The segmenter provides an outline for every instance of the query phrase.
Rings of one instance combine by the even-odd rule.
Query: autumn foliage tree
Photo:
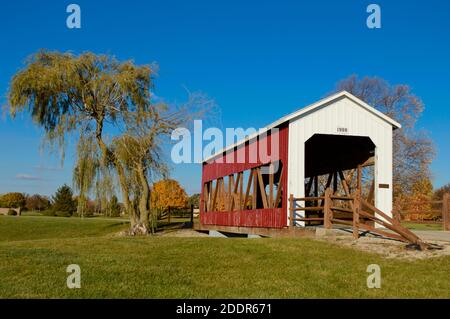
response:
[[[185,191],[177,181],[172,179],[166,179],[157,182],[153,185],[151,199],[152,207],[160,211],[166,210],[169,206],[172,208],[181,208],[186,207],[188,201],[188,197]]]
[[[413,93],[408,85],[391,85],[381,78],[375,77],[368,77],[358,78],[355,74],[337,83],[336,91],[345,90],[361,99],[401,124],[403,128],[393,131],[393,181],[394,199],[398,199],[406,195],[412,195],[413,192],[412,185],[418,185],[425,180],[429,180],[431,175],[429,166],[435,154],[434,144],[425,132],[420,130],[415,126],[424,109],[424,104],[420,98]],[[424,194],[427,195],[428,189],[423,189]]]
[[[13,192],[11,193],[7,193],[1,196],[0,197],[0,204],[2,207],[11,208],[24,208],[26,203],[26,198],[23,193]]]
[[[27,196],[26,198],[26,202],[25,206],[27,210],[32,211],[36,210],[39,211],[48,209],[50,206],[50,201],[47,197],[37,194],[33,194],[35,195]]]

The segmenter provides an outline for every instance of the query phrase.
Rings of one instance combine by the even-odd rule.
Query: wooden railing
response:
[[[429,223],[442,224],[444,230],[450,231],[450,194],[445,193],[442,200],[432,200],[414,201],[409,203],[408,202],[409,206],[426,207],[428,206],[430,208],[418,209],[409,209],[396,211],[395,214],[400,221],[421,222]],[[411,216],[420,217],[416,219],[412,218],[407,218]]]
[[[291,194],[289,198],[290,222],[290,226],[293,227],[296,221],[323,221],[324,228],[328,229],[332,229],[334,224],[340,224],[352,227],[353,236],[356,240],[360,235],[360,231],[367,231],[381,236],[398,240],[414,244],[418,246],[422,249],[432,246],[425,243],[416,235],[408,229],[402,226],[399,221],[386,214],[367,201],[361,198],[361,193],[357,191],[353,195],[339,196],[332,193],[331,189],[327,188],[323,197],[312,197],[296,198]],[[297,211],[314,211],[323,213],[323,217],[295,217]],[[306,203],[316,203],[315,206],[307,206]],[[305,206],[297,205],[297,202],[304,202]],[[336,215],[339,213],[344,213],[344,217]],[[322,199],[322,205],[316,204]],[[382,229],[376,227],[377,225],[383,227]]]

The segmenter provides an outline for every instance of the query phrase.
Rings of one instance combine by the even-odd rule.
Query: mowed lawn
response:
[[[0,298],[7,298],[395,298],[450,298],[450,257],[416,261],[412,262],[386,259],[379,256],[308,239],[183,238],[178,237],[123,238],[112,235],[128,226],[119,221],[103,219],[85,219],[49,217],[16,217],[0,216]],[[380,264],[382,280],[382,289],[368,289],[366,284],[367,274],[366,269],[369,264]],[[66,267],[70,264],[78,264],[81,268],[81,289],[68,289],[66,285]]]

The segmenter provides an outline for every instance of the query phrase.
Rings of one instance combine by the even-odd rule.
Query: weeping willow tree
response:
[[[100,162],[98,156],[98,148],[92,134],[87,133],[81,135],[77,145],[77,157],[75,166],[73,172],[73,184],[75,191],[79,192],[78,201],[77,212],[79,216],[83,217],[87,208],[87,202],[89,193],[91,193],[93,185],[92,181],[96,180],[100,165]]]
[[[131,230],[136,233],[144,233],[148,231],[147,226],[153,234],[156,228],[157,217],[154,210],[151,209],[150,204],[151,192],[149,180],[160,176],[166,177],[168,173],[168,167],[166,163],[162,158],[161,137],[167,136],[170,132],[181,124],[183,120],[182,111],[169,114],[164,113],[165,107],[162,105],[155,107],[154,112],[143,114],[131,114],[129,120],[135,125],[129,125],[127,131],[122,135],[113,140],[114,152],[125,169],[127,179],[130,189],[133,194],[135,209],[138,213],[131,217],[137,219],[131,222],[138,226]]]
[[[167,134],[185,118],[180,112],[164,114],[167,110],[160,106],[152,103],[151,91],[153,79],[153,69],[149,66],[137,66],[131,61],[120,62],[111,56],[86,53],[77,56],[67,53],[40,51],[28,59],[24,68],[12,78],[8,99],[11,117],[15,117],[20,112],[30,112],[35,122],[46,131],[46,141],[57,145],[60,149],[64,149],[68,136],[75,134],[79,135],[78,149],[78,157],[74,173],[74,183],[79,191],[82,199],[79,209],[82,210],[89,192],[95,187],[97,192],[108,189],[108,178],[114,175],[117,179],[124,207],[130,217],[132,234],[145,234],[155,228],[154,219],[150,217],[150,186],[149,179],[156,174],[165,174],[168,168],[161,160],[161,149],[159,143],[162,136]],[[106,132],[117,132],[108,143]]]

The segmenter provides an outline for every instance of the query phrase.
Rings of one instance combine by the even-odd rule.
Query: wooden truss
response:
[[[247,171],[248,173],[246,184],[244,186],[244,172],[241,172],[218,178],[217,180],[211,181],[204,183],[203,196],[203,207],[205,212],[218,211],[228,211],[251,210],[263,208],[277,208],[281,207],[282,201],[282,193],[283,191],[282,182],[284,170],[281,166],[275,173],[273,163],[265,166],[268,170],[268,174],[262,172],[262,167],[253,168]]]

